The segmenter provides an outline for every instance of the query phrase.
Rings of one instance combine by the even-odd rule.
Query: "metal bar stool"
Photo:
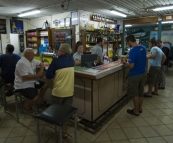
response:
[[[0,85],[1,83],[0,88],[1,99],[2,101],[2,106],[4,107],[4,111],[6,114],[7,108],[7,104],[5,92],[5,85],[9,84],[9,82],[1,82]],[[11,82],[10,81],[10,83],[11,83]]]
[[[37,131],[38,143],[40,143],[41,139],[40,139],[39,122],[39,120],[41,120],[51,123],[55,125],[55,135],[57,132],[57,126],[59,127],[59,143],[62,143],[62,130],[61,128],[64,122],[65,123],[74,113],[75,117],[76,120],[76,111],[79,109],[72,107],[58,104],[54,104],[48,107],[48,108],[41,112],[36,115],[35,114],[35,118],[37,118]],[[74,120],[74,129],[75,127],[74,134],[74,143],[77,143],[77,122],[78,121]],[[57,143],[58,141],[58,140],[56,141]]]
[[[23,110],[24,105],[23,104],[23,100],[25,97],[21,94],[20,90],[16,90],[15,92],[14,90],[15,99],[16,113],[16,119],[18,123],[19,121],[19,115],[20,109],[21,107],[21,113],[23,114],[24,113]],[[38,113],[39,109],[39,108],[36,104],[35,102],[34,107],[35,111],[35,115]],[[19,108],[18,104],[19,104],[22,106]]]

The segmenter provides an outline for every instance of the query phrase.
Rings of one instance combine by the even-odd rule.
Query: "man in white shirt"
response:
[[[35,59],[34,58],[34,52],[32,48],[26,48],[24,51],[24,57],[21,58],[18,62],[16,66],[15,72],[15,76],[14,87],[16,91],[20,91],[22,94],[24,96],[29,99],[25,104],[24,106],[25,108],[28,112],[32,112],[33,110],[31,106],[34,102],[37,102],[39,104],[43,104],[44,102],[42,98],[44,95],[48,87],[47,83],[41,82],[43,81],[38,81],[38,78],[43,77],[44,73],[44,64],[41,62]],[[40,69],[36,74],[36,68],[39,67]],[[39,93],[38,91],[39,88]]]

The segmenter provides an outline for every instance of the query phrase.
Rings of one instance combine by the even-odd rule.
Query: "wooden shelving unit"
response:
[[[34,30],[30,30],[26,31],[26,45],[28,48],[32,48],[37,49],[37,54],[38,52],[38,47],[40,46],[41,42],[41,38],[47,37],[48,39],[49,46],[52,46],[52,30],[50,29],[36,29]],[[47,35],[42,35],[41,36],[42,32],[47,32]]]
[[[84,51],[85,53],[89,52],[87,46],[92,47],[96,45],[97,44],[96,42],[98,37],[102,37],[104,39],[108,39],[104,41],[105,45],[104,46],[108,48],[110,43],[113,49],[115,55],[117,51],[117,49],[121,48],[121,44],[122,34],[116,34],[113,30],[107,29],[103,30],[99,30],[97,29],[93,31],[83,30],[80,31],[80,36],[81,42],[82,42],[84,47]]]

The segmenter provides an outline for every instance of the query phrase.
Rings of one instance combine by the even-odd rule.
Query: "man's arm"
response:
[[[27,66],[23,63],[21,64],[17,67],[19,69],[17,69],[19,73],[24,81],[29,80],[37,79],[38,78],[43,76],[44,75],[43,68],[44,70],[44,65],[41,64],[40,68],[42,69],[36,74],[33,74],[29,73]]]
[[[162,55],[162,60],[161,64],[162,64],[166,61],[167,57],[166,58],[165,54]]]
[[[128,63],[124,60],[123,59],[123,64],[127,66],[128,68],[133,69],[134,67],[134,63]]]
[[[43,73],[42,72],[38,72],[38,73],[34,75],[30,74],[22,76],[22,79],[25,81],[29,80],[36,79],[43,76]]]
[[[156,52],[152,52],[152,54],[147,55],[147,58],[150,59],[154,59],[156,56]]]
[[[75,61],[75,65],[78,66],[82,65],[81,64],[80,60],[76,59]]]
[[[55,63],[56,58],[54,59],[53,60],[48,69],[46,73],[46,77],[47,79],[51,79],[54,78],[56,69],[56,61]],[[58,63],[57,62],[57,64],[58,64]]]

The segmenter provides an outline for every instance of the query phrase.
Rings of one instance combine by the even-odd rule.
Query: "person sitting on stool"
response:
[[[43,97],[48,87],[48,84],[42,81],[38,81],[37,79],[43,77],[44,73],[44,64],[41,62],[35,59],[34,58],[34,52],[32,48],[26,48],[24,51],[24,57],[21,58],[18,62],[16,66],[15,75],[14,87],[16,91],[20,91],[22,95],[26,97],[28,99],[24,106],[27,112],[33,112],[33,110],[31,106],[34,102],[36,102],[41,105],[45,103],[43,100]],[[38,67],[40,68],[38,72],[36,74],[36,68]],[[38,91],[39,88],[39,93]]]
[[[14,49],[14,46],[10,44],[8,44],[6,48],[6,54],[1,55],[0,58],[0,67],[2,71],[1,73],[1,77],[0,82],[3,83],[10,83],[10,85],[7,90],[6,95],[6,96],[10,96],[13,95],[13,88],[15,76],[14,74],[16,65],[19,60],[20,60],[20,56],[16,54],[13,53]]]

